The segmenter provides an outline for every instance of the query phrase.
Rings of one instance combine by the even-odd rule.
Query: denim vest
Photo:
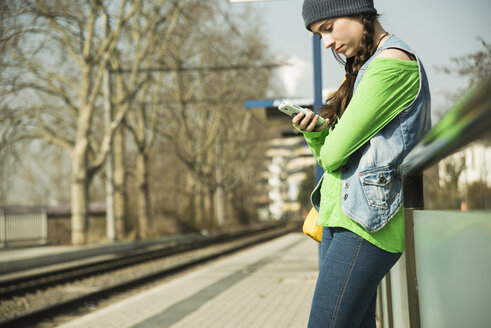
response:
[[[430,93],[426,73],[420,60],[408,46],[393,34],[384,43],[362,67],[358,73],[354,87],[356,89],[369,63],[383,50],[389,48],[401,49],[413,55],[417,59],[419,70],[419,89],[416,97],[411,104],[354,153],[350,157],[348,161],[341,169],[342,186],[341,205],[342,211],[349,217],[360,224],[367,232],[374,232],[380,230],[396,214],[402,203],[402,180],[399,166],[405,157],[429,130],[431,126],[430,107]],[[322,177],[311,195],[312,204],[318,211],[320,202]]]

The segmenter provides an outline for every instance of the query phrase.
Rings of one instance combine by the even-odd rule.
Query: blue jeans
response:
[[[376,327],[375,313],[377,288],[378,284],[400,257],[402,253],[393,253],[387,252],[375,246],[356,234],[343,228],[336,228],[324,227],[320,252],[320,269],[312,304],[308,326],[310,328],[320,327],[327,328],[337,328]]]

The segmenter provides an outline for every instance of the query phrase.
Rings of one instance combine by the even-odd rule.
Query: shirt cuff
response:
[[[304,135],[305,138],[310,139],[314,139],[321,138],[327,136],[327,129],[324,129],[320,131],[302,131],[298,130]]]

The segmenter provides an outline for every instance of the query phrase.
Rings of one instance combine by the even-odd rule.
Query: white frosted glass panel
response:
[[[419,296],[422,327],[460,327],[487,328],[491,327],[491,212],[423,211],[414,211],[415,244],[416,248],[416,265],[419,290]]]

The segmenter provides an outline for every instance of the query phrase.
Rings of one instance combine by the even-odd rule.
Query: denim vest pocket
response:
[[[368,203],[370,206],[382,209],[388,209],[397,196],[401,186],[400,178],[398,180],[396,168],[389,166],[379,168],[371,169],[359,172],[359,177],[361,182],[362,188]]]

